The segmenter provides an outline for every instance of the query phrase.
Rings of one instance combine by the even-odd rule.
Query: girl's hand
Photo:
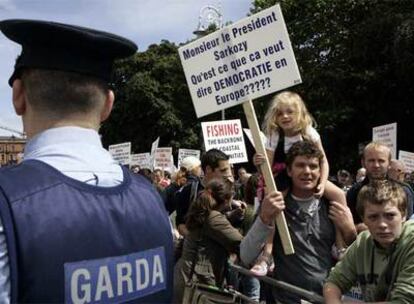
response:
[[[321,198],[323,196],[325,189],[325,184],[323,183],[319,183],[316,188],[315,191],[314,196],[317,198]]]
[[[260,167],[260,165],[261,165],[265,162],[265,158],[266,156],[260,153],[255,153],[253,157],[253,163],[256,167]]]
[[[340,203],[335,201],[331,201],[329,207],[329,214],[328,216],[337,227],[344,231],[348,229],[355,230],[354,225],[352,214],[348,206],[344,206],[344,205]]]

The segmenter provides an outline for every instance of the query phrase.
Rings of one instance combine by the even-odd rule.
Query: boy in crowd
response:
[[[412,303],[414,296],[414,221],[406,221],[407,205],[407,199],[406,194],[400,184],[390,180],[379,180],[366,185],[360,190],[357,200],[357,210],[368,230],[361,233],[356,240],[348,249],[344,257],[335,267],[330,274],[324,287],[324,296],[327,304],[341,303],[342,294],[358,283],[361,288],[364,301],[373,302],[389,301],[393,303]]]

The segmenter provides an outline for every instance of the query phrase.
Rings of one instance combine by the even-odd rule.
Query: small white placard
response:
[[[199,159],[200,159],[200,150],[188,149],[179,149],[178,154],[178,163],[177,167],[180,168],[182,160],[187,157],[189,156],[193,156]]]
[[[172,160],[171,155],[172,157],[172,147],[167,147],[163,148],[157,148],[155,149],[154,160],[154,169],[160,169],[170,171],[173,166]]]
[[[398,159],[404,164],[406,168],[406,172],[410,173],[413,172],[414,172],[414,153],[405,151],[399,150],[399,157]]]
[[[244,141],[243,133],[240,120],[238,119],[234,120],[219,121],[203,122],[201,123],[202,127],[205,147],[206,151],[214,148],[218,149],[222,151],[230,157],[230,163],[240,163],[247,162],[247,154]]]
[[[126,142],[124,143],[117,144],[113,145],[110,145],[108,148],[109,152],[116,161],[117,161],[122,165],[129,165],[130,161],[131,149],[131,142]]]
[[[384,125],[376,127],[373,128],[373,141],[380,142],[389,147],[391,151],[391,155],[394,160],[397,156],[396,152],[397,150],[397,141],[396,143],[397,135],[397,123],[392,123],[390,124]]]
[[[141,168],[146,168],[150,169],[152,168],[151,163],[151,158],[150,153],[141,153],[137,154],[131,154],[131,159],[130,166],[138,166]]]
[[[244,128],[243,130],[248,138],[253,147],[256,148],[254,143],[252,134],[250,130],[251,129]],[[267,140],[265,135],[264,133],[260,131],[260,135],[262,142],[265,146],[266,143],[266,139]]]

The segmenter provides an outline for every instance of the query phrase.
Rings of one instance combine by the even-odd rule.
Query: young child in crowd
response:
[[[263,126],[263,130],[267,138],[266,147],[267,156],[271,165],[276,184],[278,191],[287,192],[289,185],[289,179],[286,168],[285,160],[286,154],[290,147],[296,142],[306,139],[314,142],[325,155],[320,136],[314,127],[316,126],[314,119],[308,111],[301,97],[295,92],[285,91],[275,95],[265,116]],[[336,201],[346,205],[346,198],[343,191],[328,180],[329,170],[329,165],[326,156],[325,156],[321,166],[321,176],[319,184],[316,189],[315,196],[320,197],[324,195],[329,201]],[[257,275],[266,275],[270,261],[273,244],[273,234],[268,240],[263,252],[251,270]],[[253,157],[255,165],[258,166],[264,162],[264,155],[257,154]],[[263,187],[259,187],[258,199],[264,198]],[[343,244],[337,244],[337,247],[343,247]]]

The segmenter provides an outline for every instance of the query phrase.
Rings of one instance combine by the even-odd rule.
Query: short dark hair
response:
[[[356,209],[361,218],[363,219],[365,208],[367,202],[377,205],[383,205],[387,203],[391,203],[392,205],[397,207],[403,216],[406,216],[407,212],[407,196],[402,186],[398,182],[391,180],[371,180],[370,183],[362,187],[358,194],[357,199]]]
[[[322,161],[324,157],[324,156],[322,152],[317,146],[316,144],[308,140],[302,140],[304,141],[300,141],[293,144],[287,153],[286,158],[286,164],[288,168],[291,168],[294,161],[297,156],[305,156],[309,158],[318,158],[319,162],[320,165]]]
[[[206,172],[206,167],[209,166],[212,170],[216,169],[219,165],[219,161],[228,160],[229,160],[229,156],[227,155],[223,152],[217,149],[212,149],[208,150],[203,156],[201,161],[201,165],[204,172]]]
[[[70,72],[54,70],[32,69],[25,69],[22,74],[21,78],[23,85],[26,90],[30,104],[37,110],[48,113],[56,113],[60,115],[64,115],[78,113],[88,113],[94,110],[105,101],[106,95],[109,88],[105,81],[95,77]]]

